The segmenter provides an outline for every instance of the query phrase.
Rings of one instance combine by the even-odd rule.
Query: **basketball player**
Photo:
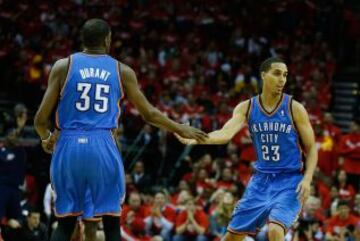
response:
[[[183,137],[195,139],[200,142],[207,138],[206,134],[197,129],[176,123],[166,117],[149,103],[139,89],[134,71],[128,66],[119,62],[108,55],[111,41],[111,33],[109,25],[101,19],[89,19],[82,28],[82,37],[84,48],[83,52],[73,54],[67,58],[59,60],[54,64],[50,74],[47,89],[39,109],[35,117],[35,128],[42,141],[42,145],[45,151],[51,152],[56,140],[56,145],[52,158],[50,174],[54,190],[56,194],[55,211],[59,221],[59,225],[52,236],[51,241],[68,241],[74,229],[77,217],[83,214],[86,201],[86,190],[89,190],[93,207],[92,217],[102,217],[106,241],[120,241],[119,219],[120,211],[120,206],[125,194],[125,175],[122,160],[114,140],[111,130],[117,128],[120,111],[120,101],[125,95],[138,110],[146,122],[169,131],[174,132]],[[48,128],[48,119],[57,103],[58,105],[56,116],[57,134],[53,135]]]
[[[302,105],[283,92],[288,72],[286,64],[280,58],[270,58],[263,62],[260,68],[260,72],[263,83],[262,94],[238,104],[233,112],[232,118],[226,122],[222,129],[209,133],[209,138],[204,142],[184,138],[177,136],[180,141],[185,144],[227,144],[241,128],[244,122],[248,123],[251,135],[257,155],[257,160],[255,164],[255,173],[252,177],[242,198],[236,206],[223,241],[235,241],[243,240],[246,235],[254,235],[267,221],[269,225],[269,237],[271,241],[284,240],[284,235],[297,218],[304,200],[308,197],[310,190],[310,185],[317,162],[317,153],[314,138],[314,134],[306,111]],[[306,170],[303,177],[301,173],[302,167],[302,155],[299,143],[300,138],[306,150]]]

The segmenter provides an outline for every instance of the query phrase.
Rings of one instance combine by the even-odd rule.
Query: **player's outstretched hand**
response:
[[[208,135],[204,132],[200,130],[190,126],[186,125],[181,125],[180,128],[180,130],[178,131],[176,136],[179,140],[181,142],[184,144],[194,144],[205,142],[205,141],[208,137]],[[197,143],[194,142],[194,140],[197,142]]]
[[[180,142],[185,145],[192,145],[197,144],[197,141],[194,139],[190,139],[184,138],[179,135],[176,133],[174,133],[175,136],[179,141]]]
[[[45,152],[49,154],[51,154],[53,151],[60,132],[57,130],[54,131],[54,132],[50,134],[49,138],[45,140],[42,140],[42,147]]]
[[[296,191],[298,194],[298,198],[302,204],[303,203],[306,201],[310,194],[310,181],[303,179],[298,185]]]

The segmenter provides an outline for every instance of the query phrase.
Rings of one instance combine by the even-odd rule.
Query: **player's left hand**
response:
[[[311,181],[307,180],[308,179],[303,179],[298,185],[296,191],[298,194],[298,198],[302,204],[303,203],[306,201],[310,194],[310,189]]]

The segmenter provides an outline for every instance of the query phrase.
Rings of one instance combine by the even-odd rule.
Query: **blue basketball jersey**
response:
[[[61,129],[87,130],[98,129],[110,129],[117,128],[118,124],[118,119],[120,115],[120,103],[124,94],[122,89],[118,61],[107,55],[90,55],[83,53],[75,53],[68,58],[70,58],[68,74],[62,90],[57,112],[56,117],[57,126]]]
[[[269,113],[262,107],[260,97],[258,96],[252,98],[249,113],[248,122],[252,140],[257,154],[257,160],[254,167],[257,171],[265,173],[274,173],[298,171],[302,169],[301,151],[299,143],[299,137],[294,125],[291,112],[291,97],[285,94],[283,94],[282,98],[278,105],[273,112]]]

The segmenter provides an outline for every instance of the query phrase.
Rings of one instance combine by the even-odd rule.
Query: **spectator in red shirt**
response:
[[[345,171],[344,170],[340,170],[338,173],[337,178],[337,185],[339,192],[339,198],[347,201],[351,201],[353,200],[355,195],[355,191],[354,187],[350,184],[348,182],[347,175]]]
[[[343,200],[339,201],[337,209],[339,213],[326,221],[327,226],[326,227],[326,240],[345,240],[344,238],[346,233],[350,231],[349,230],[350,226],[355,227],[360,223],[360,218],[354,215],[350,214],[350,209],[349,204],[347,201]]]
[[[145,229],[147,234],[151,236],[156,235],[160,235],[164,241],[170,241],[171,236],[171,232],[174,226],[176,217],[176,212],[175,207],[169,204],[167,200],[167,197],[165,193],[160,191],[155,194],[153,206],[151,208],[149,216],[145,218]]]
[[[222,169],[221,175],[221,179],[217,182],[216,187],[219,189],[224,189],[233,192],[235,188],[236,191],[236,186],[234,185],[234,181],[233,174],[231,168],[226,167]]]
[[[324,135],[332,137],[332,138],[337,144],[340,139],[341,135],[341,129],[334,124],[333,121],[333,117],[331,113],[330,112],[326,112],[324,115],[323,125],[324,129]]]
[[[352,122],[350,126],[350,130],[349,134],[343,136],[340,141],[339,148],[339,155],[341,156],[339,160],[339,164],[344,166],[343,168],[349,176],[349,181],[355,185],[356,185],[356,188],[359,188],[359,183],[358,181],[360,177],[360,128],[358,122]]]
[[[179,213],[176,219],[176,234],[173,238],[173,241],[207,241],[206,233],[209,225],[208,217],[205,212],[197,208],[195,204],[195,200],[193,198],[189,198],[186,202],[186,209]]]
[[[141,198],[139,193],[134,192],[129,194],[128,205],[124,205],[121,216],[121,224],[122,240],[125,241],[139,240],[144,241],[151,240],[144,234],[145,224],[144,219],[149,215],[149,211],[141,203]]]
[[[316,135],[316,144],[318,152],[318,166],[320,170],[323,174],[327,176],[331,176],[335,174],[335,171],[338,165],[337,164],[337,157],[334,144],[335,144],[335,140],[324,128],[319,120],[318,120],[313,123],[315,135]]]

